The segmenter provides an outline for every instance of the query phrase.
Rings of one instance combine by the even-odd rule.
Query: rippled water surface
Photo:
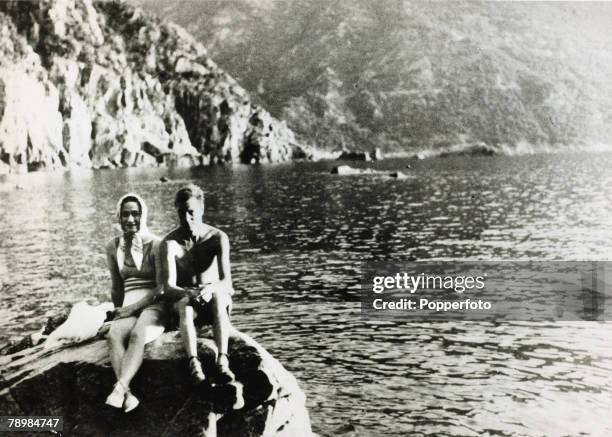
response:
[[[171,199],[182,182],[195,181],[207,191],[207,221],[229,233],[232,244],[232,271],[237,291],[234,318],[236,326],[252,335],[296,375],[306,393],[314,429],[323,436],[485,435],[518,436],[612,435],[612,325],[608,323],[501,323],[449,322],[441,323],[367,322],[360,319],[359,292],[360,261],[367,260],[471,259],[494,260],[515,259],[611,260],[612,243],[612,155],[577,155],[437,159],[414,162],[391,160],[366,165],[382,169],[402,169],[413,177],[402,181],[379,176],[336,176],[328,173],[334,163],[305,163],[258,167],[224,167],[188,170],[149,169],[7,176],[0,180],[0,274],[2,297],[0,301],[0,342],[36,330],[45,319],[65,306],[85,298],[109,300],[109,280],[103,254],[103,245],[112,235],[114,201],[127,190],[139,192],[149,203],[152,229],[161,235],[176,222]],[[162,174],[171,180],[167,183],[158,182]]]

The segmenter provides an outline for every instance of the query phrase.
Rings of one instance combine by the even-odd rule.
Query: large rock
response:
[[[84,436],[129,436],[133,435],[162,436],[188,435],[193,436],[229,436],[244,437],[257,436],[296,437],[312,435],[304,395],[293,376],[275,359],[251,338],[235,330],[230,339],[229,348],[230,366],[237,378],[237,383],[223,386],[193,385],[189,378],[183,347],[178,332],[168,332],[146,347],[143,365],[131,386],[133,392],[141,401],[140,407],[128,415],[105,405],[104,400],[112,388],[114,377],[109,363],[107,343],[99,339],[71,346],[63,346],[46,350],[38,346],[0,358],[0,412],[11,415],[60,415],[64,417],[64,434]],[[207,331],[199,340],[199,354],[207,375],[214,375],[215,346]],[[241,392],[246,405],[238,410],[232,410],[236,398]]]
[[[44,2],[0,1],[0,156],[2,172],[61,168],[74,166],[90,168],[188,164],[230,161],[249,163],[286,161],[303,152],[291,130],[251,100],[248,94],[207,56],[207,51],[180,27],[143,17],[142,13],[123,2],[93,2],[89,0],[53,0]],[[178,159],[168,159],[167,155],[176,155]]]

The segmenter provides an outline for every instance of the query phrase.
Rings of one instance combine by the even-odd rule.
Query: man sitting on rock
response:
[[[161,242],[160,249],[161,268],[165,296],[178,314],[180,331],[189,360],[189,365],[192,377],[199,383],[204,381],[205,377],[197,352],[197,340],[196,325],[212,322],[214,339],[218,352],[217,360],[218,382],[223,383],[234,381],[234,375],[229,368],[228,355],[228,339],[231,328],[229,313],[231,308],[233,291],[230,269],[229,240],[225,233],[203,222],[204,206],[204,193],[198,186],[191,184],[182,188],[176,193],[175,204],[181,225],[169,233]]]

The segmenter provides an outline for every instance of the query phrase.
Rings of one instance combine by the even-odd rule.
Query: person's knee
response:
[[[188,297],[184,297],[174,303],[173,308],[176,313],[177,313],[182,319],[186,311],[186,309],[189,305],[190,301]]]
[[[107,341],[110,346],[120,345],[123,343],[124,339],[124,334],[123,332],[117,325],[111,324],[107,338]]]
[[[175,311],[179,313],[183,311],[188,304],[189,306],[190,298],[185,296],[174,303],[173,307]]]
[[[232,304],[232,300],[230,295],[226,293],[213,293],[212,299],[211,302],[215,308],[224,310]]]

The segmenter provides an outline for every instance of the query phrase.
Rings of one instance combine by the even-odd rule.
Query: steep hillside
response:
[[[286,119],[290,127],[303,137],[334,149],[341,145],[383,146],[385,150],[406,150],[478,143],[508,150],[612,143],[612,92],[608,84],[612,71],[611,32],[612,5],[600,3],[562,2],[437,2],[386,0],[375,2],[366,0],[252,1],[133,0],[152,13],[159,13],[189,28],[208,48],[222,67],[236,76],[247,89],[256,93],[273,114]]]
[[[4,172],[71,167],[104,167],[170,164],[195,164],[220,161],[263,162],[283,161],[305,153],[295,140],[292,131],[251,100],[247,92],[209,58],[204,47],[176,25],[168,25],[147,17],[123,2],[92,2],[88,0],[54,0],[37,2],[11,1],[0,2],[0,173]]]

